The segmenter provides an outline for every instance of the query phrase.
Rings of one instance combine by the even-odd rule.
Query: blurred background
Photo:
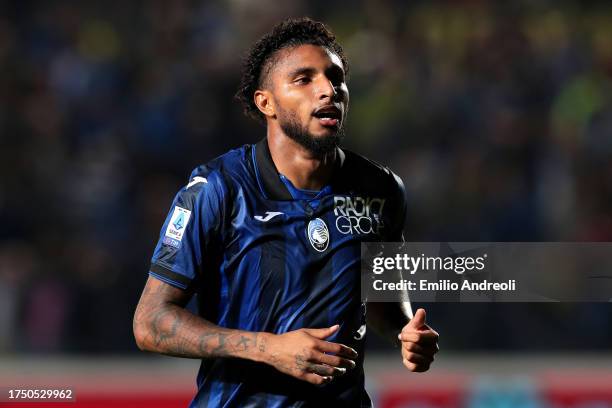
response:
[[[408,193],[409,215],[405,237],[413,241],[612,241],[612,5],[608,2],[542,1],[424,1],[364,0],[357,2],[320,0],[132,1],[25,1],[0,3],[0,259],[0,386],[33,380],[34,373],[93,372],[103,359],[109,373],[143,366],[142,373],[157,371],[146,364],[181,365],[173,360],[139,353],[133,341],[131,321],[156,240],[174,194],[185,184],[192,169],[234,147],[261,139],[266,129],[244,117],[233,96],[238,84],[241,58],[256,39],[285,17],[306,15],[328,23],[349,55],[351,104],[345,146],[388,165],[403,178]],[[372,337],[368,359],[373,368],[367,380],[382,407],[612,406],[612,392],[579,391],[550,403],[546,389],[568,390],[564,375],[593,385],[599,377],[612,389],[612,307],[608,304],[426,304],[430,324],[441,333],[440,369],[421,377],[441,388],[424,391],[416,377],[400,373],[398,357],[392,381],[385,381],[387,361],[397,353]],[[188,383],[179,400],[194,391],[196,365],[186,360],[180,371]],[[506,388],[513,386],[527,399],[502,399]],[[493,367],[505,367],[498,382],[488,377]],[[385,399],[394,382],[399,382],[399,397]],[[450,399],[442,397],[443,384],[451,384]],[[560,380],[541,375],[543,369],[562,376]],[[564,363],[584,370],[560,370]]]

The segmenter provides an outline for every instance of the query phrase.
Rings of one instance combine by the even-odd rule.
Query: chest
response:
[[[348,250],[358,255],[361,242],[385,240],[387,232],[393,223],[387,197],[362,194],[329,194],[317,200],[301,200],[281,201],[265,199],[251,191],[240,189],[237,193],[230,219],[233,234],[231,238],[232,242],[241,242],[242,246],[253,247],[274,241],[278,241],[290,244],[295,256],[318,257]]]

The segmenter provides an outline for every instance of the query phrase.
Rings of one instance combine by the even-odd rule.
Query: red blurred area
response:
[[[116,408],[183,408],[187,407],[193,396],[185,392],[173,393],[157,393],[153,392],[145,394],[142,393],[110,395],[99,396],[94,394],[84,394],[79,396],[77,401],[69,403],[51,402],[32,402],[0,403],[0,407],[15,408],[82,408],[107,408],[111,407]]]
[[[441,356],[429,372],[416,374],[406,371],[398,358],[369,355],[366,361],[366,387],[376,408],[482,408],[495,407],[518,408],[583,408],[587,407],[612,408],[612,355],[602,354],[571,354],[520,356],[514,355],[471,355]],[[196,392],[195,383],[198,361],[190,360],[151,357],[150,359],[77,359],[61,358],[37,360],[15,359],[0,361],[0,387],[6,395],[7,385],[13,389],[72,389],[77,401],[69,403],[45,402],[0,402],[0,407],[30,408],[105,408],[109,407],[186,408]],[[5,394],[0,399],[6,401]]]

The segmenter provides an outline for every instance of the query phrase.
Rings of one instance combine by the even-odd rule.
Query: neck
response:
[[[295,187],[300,189],[319,190],[323,188],[329,181],[332,175],[334,164],[336,157],[336,149],[321,157],[315,155],[286,135],[282,131],[274,132],[268,126],[267,138],[269,149],[274,163],[278,171],[290,180]]]

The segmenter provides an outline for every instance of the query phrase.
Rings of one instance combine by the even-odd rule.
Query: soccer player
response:
[[[268,134],[260,142],[235,149],[195,169],[173,202],[152,258],[149,276],[134,317],[134,334],[140,349],[169,355],[202,359],[192,407],[372,406],[364,387],[363,356],[367,307],[360,300],[360,241],[401,241],[406,209],[402,181],[387,168],[339,147],[350,99],[346,81],[348,66],[342,48],[324,24],[307,19],[283,21],[255,44],[245,62],[238,96],[247,114],[265,123]],[[399,303],[368,303],[368,323],[400,346],[404,364],[411,371],[426,371],[438,349],[438,334],[425,324],[425,312],[420,308],[410,322]],[[193,295],[197,294],[199,316],[184,308]]]

